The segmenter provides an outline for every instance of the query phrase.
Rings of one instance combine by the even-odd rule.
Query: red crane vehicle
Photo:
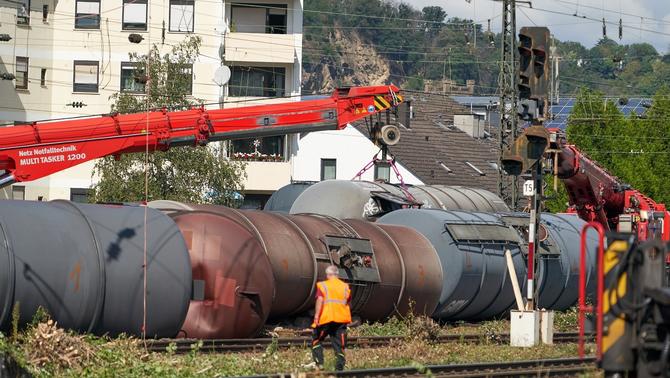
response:
[[[565,185],[569,198],[570,207],[569,211],[575,212],[585,221],[599,223],[607,230],[629,233],[634,233],[641,241],[657,238],[666,241],[670,241],[670,213],[664,204],[660,204],[637,190],[623,183],[583,153],[574,145],[568,144],[562,131],[555,129],[550,129],[550,146],[556,157],[555,174]]]
[[[582,231],[579,308],[579,328],[580,332],[579,355],[584,357],[585,314],[596,313],[596,354],[599,365],[604,371],[606,377],[617,376],[659,377],[666,376],[670,365],[670,289],[668,285],[670,261],[667,244],[670,239],[670,214],[664,204],[657,203],[649,197],[625,184],[589,158],[575,146],[567,143],[562,130],[549,129],[550,153],[554,154],[554,174],[563,181],[568,193],[571,211],[587,222]],[[597,292],[594,306],[587,306],[585,279],[586,233],[591,228],[597,229],[599,235]]]
[[[29,124],[0,128],[0,188],[16,182],[33,181],[88,161],[107,156],[146,151],[163,151],[175,146],[203,146],[209,142],[229,139],[287,134],[313,131],[342,129],[350,123],[397,107],[403,101],[399,88],[393,85],[381,86],[339,88],[330,97],[277,104],[251,106],[239,108],[210,110],[200,107],[179,111],[160,110],[130,114],[111,114],[75,119],[33,122]],[[390,132],[391,137],[398,137],[397,133]]]

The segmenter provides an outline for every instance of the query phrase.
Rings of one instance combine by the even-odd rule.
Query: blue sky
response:
[[[602,21],[592,21],[571,15],[576,14],[600,20],[604,17],[608,21],[607,30],[608,36],[618,42],[618,22],[622,18],[624,29],[622,43],[649,42],[661,52],[667,52],[670,44],[670,0],[533,0],[532,5],[537,8],[559,12],[568,14],[561,15],[528,8],[521,4],[522,9],[517,12],[517,26],[533,26],[533,22],[539,26],[548,26],[554,35],[561,40],[578,41],[590,47],[602,37]],[[501,26],[500,14],[502,9],[501,3],[488,0],[403,0],[417,8],[429,5],[438,5],[444,8],[450,17],[457,17],[478,20],[486,25],[486,20],[491,18],[493,31],[499,31]]]

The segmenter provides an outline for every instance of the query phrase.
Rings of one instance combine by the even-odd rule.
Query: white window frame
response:
[[[123,0],[122,9],[122,30],[127,31],[147,31],[148,7],[148,0]],[[126,22],[127,13],[126,13],[129,9],[125,8],[133,8],[138,6],[143,4],[144,8],[144,17],[142,22]]]
[[[168,31],[173,32],[190,33],[194,32],[195,14],[195,0],[169,0],[169,16]],[[180,19],[177,24],[178,25],[176,29],[177,30],[173,29],[173,17],[180,17],[173,13],[173,5],[178,6],[191,6],[191,17],[189,21],[184,18],[184,12],[182,12]],[[185,22],[184,27],[186,28],[182,29],[182,22]]]

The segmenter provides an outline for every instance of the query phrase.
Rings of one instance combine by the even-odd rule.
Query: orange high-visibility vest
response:
[[[331,322],[348,324],[351,323],[351,314],[348,302],[351,294],[350,293],[349,285],[337,278],[333,278],[325,281],[318,282],[317,287],[321,292],[323,296],[323,304],[319,320],[318,325],[326,324]]]

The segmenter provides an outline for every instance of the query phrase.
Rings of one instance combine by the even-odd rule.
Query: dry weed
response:
[[[57,323],[52,320],[49,320],[44,323],[39,323],[25,335],[24,344],[24,349],[27,362],[32,366],[40,368],[49,367],[55,367],[59,369],[68,369],[77,368],[89,364],[95,357],[95,348],[88,343],[83,337],[69,333],[57,327]]]

